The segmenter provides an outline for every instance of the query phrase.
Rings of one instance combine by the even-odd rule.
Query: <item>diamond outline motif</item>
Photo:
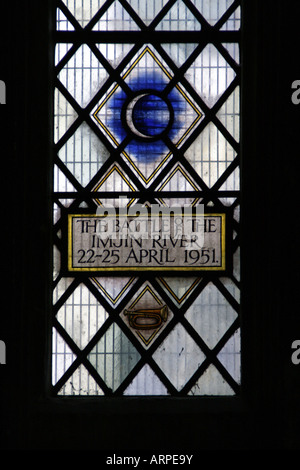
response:
[[[186,179],[187,183],[196,191],[199,189],[198,187],[188,174],[182,167],[181,164],[177,164],[158,188],[158,191],[163,193],[164,188],[178,172],[182,175],[182,177]],[[192,208],[193,207],[197,204],[200,199],[196,197],[191,204]],[[167,205],[163,198],[158,198],[159,202],[164,206],[166,206]]]
[[[137,190],[122,172],[120,168],[115,164],[108,170],[108,171],[98,182],[93,189],[93,192],[97,192],[109,177],[115,172],[117,172],[124,182],[133,193]],[[100,206],[103,206],[102,202],[97,198],[95,198],[95,202]],[[135,200],[135,198],[131,198],[127,205],[128,208]]]
[[[187,136],[195,127],[204,116],[204,113],[197,108],[187,95],[183,88],[178,83],[174,87],[192,108],[196,112],[197,116],[190,126],[183,134],[175,145],[177,149]],[[104,99],[100,103],[92,114],[92,116],[116,146],[120,144],[117,139],[113,134],[101,120],[98,116],[99,111],[105,106],[116,91],[120,88],[120,84],[116,84]],[[148,45],[147,45],[126,72],[121,76],[124,81],[144,56],[148,53],[168,78],[170,80],[172,79],[172,75],[160,61]],[[138,174],[145,184],[147,184],[152,180],[155,175],[172,155],[171,151],[167,153],[167,154],[148,178],[145,177],[138,167],[133,161],[128,153],[124,149],[121,153],[132,166],[136,172]]]
[[[162,324],[157,328],[153,332],[148,338],[143,335],[140,330],[134,330],[130,326],[125,316],[124,311],[121,313],[120,318],[123,320],[127,327],[137,335],[142,345],[148,347],[155,337],[170,320],[173,316],[168,308],[169,312],[168,317],[163,324]],[[133,310],[141,300],[144,295],[148,292],[152,296],[156,303],[156,305],[163,307],[165,305],[162,301],[150,286],[147,282],[145,287],[141,291],[138,295],[136,299],[126,308],[129,310]]]
[[[108,299],[111,304],[115,305],[119,302],[121,298],[131,286],[135,281],[135,277],[131,277],[120,290],[114,298],[103,286],[100,282],[98,278],[95,277],[91,278],[91,279],[94,284],[104,296]]]
[[[175,301],[178,305],[180,305],[185,302],[185,301],[191,293],[200,282],[202,278],[196,277],[190,284],[190,285],[183,294],[179,298],[177,295],[169,284],[164,277],[160,277],[159,276],[158,281],[168,293]]]

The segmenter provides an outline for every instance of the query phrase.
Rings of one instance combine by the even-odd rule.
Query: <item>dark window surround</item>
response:
[[[242,280],[242,308],[243,390],[240,398],[158,399],[131,399],[127,401],[107,398],[100,402],[85,398],[73,400],[49,399],[45,386],[49,364],[47,356],[49,298],[51,246],[50,166],[52,153],[49,144],[52,132],[49,119],[52,113],[49,50],[53,20],[49,15],[51,1],[26,0],[14,11],[8,7],[7,71],[7,105],[9,119],[6,123],[7,151],[11,157],[7,163],[9,172],[4,188],[10,200],[4,216],[13,223],[13,234],[10,238],[12,250],[7,256],[8,278],[6,293],[12,298],[6,325],[7,365],[4,372],[3,411],[4,419],[2,444],[8,448],[27,449],[151,449],[185,450],[295,447],[299,441],[296,428],[298,376],[290,362],[290,342],[297,337],[296,317],[286,305],[294,300],[297,278],[291,276],[287,257],[279,260],[273,256],[279,246],[296,246],[296,237],[276,231],[275,217],[281,209],[289,217],[295,208],[294,173],[278,164],[288,138],[290,154],[296,146],[296,127],[290,119],[288,131],[280,125],[281,105],[285,112],[297,112],[290,108],[290,84],[297,76],[289,61],[294,56],[286,54],[282,47],[295,40],[287,22],[289,18],[284,1],[243,0],[242,151]],[[279,63],[285,63],[285,73],[277,68]]]

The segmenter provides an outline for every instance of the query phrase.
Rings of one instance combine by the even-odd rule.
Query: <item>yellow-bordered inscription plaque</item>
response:
[[[104,210],[100,213],[92,214],[68,214],[68,271],[90,272],[159,271],[226,271],[226,213],[201,213],[197,210],[184,210],[178,209],[140,212],[135,211],[131,214]]]

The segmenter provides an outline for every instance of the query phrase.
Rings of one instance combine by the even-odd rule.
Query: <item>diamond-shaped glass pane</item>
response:
[[[108,73],[98,60],[94,54],[88,46],[84,44],[78,49],[59,73],[58,77],[61,82],[81,107],[83,107],[87,105],[104,83],[108,77]]]
[[[59,150],[58,155],[62,161],[82,186],[86,186],[99,170],[102,166],[109,156],[109,152],[105,146],[86,123],[83,123],[69,139],[63,147]]]
[[[193,63],[185,75],[187,79],[196,90],[209,107],[213,106],[228,87],[235,77],[236,73],[213,44],[208,44],[203,50]]]
[[[125,44],[99,43],[101,44],[96,44],[97,47],[101,53],[109,63],[109,64],[115,68],[116,68],[131,50],[133,46],[133,44]]]
[[[189,205],[194,205],[198,200],[192,197],[180,197],[181,193],[184,196],[185,191],[195,191],[200,190],[198,186],[185,169],[183,169],[181,165],[176,165],[172,170],[168,176],[164,179],[162,184],[158,187],[158,191],[161,191],[162,195],[160,201],[170,207],[175,205],[183,207]],[[163,193],[168,191],[177,192],[179,197],[173,198],[165,197]]]
[[[222,337],[237,317],[237,313],[216,287],[210,282],[203,290],[186,313],[186,317],[208,346],[212,349]]]
[[[213,123],[209,123],[202,132],[185,152],[185,157],[197,172],[208,187],[212,187],[232,162],[236,156],[236,152],[223,135]]]
[[[143,22],[148,26],[154,19],[164,6],[167,4],[168,0],[151,0],[153,1],[145,0],[127,0],[127,1],[138,15]]]
[[[199,347],[187,332],[182,325],[177,325],[159,347],[153,356],[157,363],[175,387],[180,391],[186,383],[196,371],[204,360],[205,356]]]
[[[104,4],[107,0],[91,0],[87,1],[77,0],[63,0],[64,4],[68,7],[69,10],[81,26],[84,27],[88,24],[93,17]]]
[[[91,363],[105,382],[113,391],[117,389],[140,359],[140,355],[136,349],[117,324],[112,324],[104,335],[88,355],[88,358]]]
[[[141,395],[145,396],[150,395],[167,395],[168,393],[166,388],[158,378],[156,374],[152,370],[149,365],[146,364],[137,375],[130,385],[127,388],[124,393],[125,397],[127,395],[135,396]]]
[[[201,24],[195,17],[189,8],[185,4],[182,0],[178,0],[166,14],[162,20],[156,28],[156,30],[171,31],[187,31],[191,30],[193,31],[197,31],[201,29]]]
[[[57,313],[57,319],[74,341],[80,348],[84,348],[105,321],[107,317],[107,313],[101,305],[85,285],[80,284],[69,297]]]
[[[101,17],[92,30],[105,31],[128,31],[137,30],[141,29],[138,26],[122,5],[118,0],[116,0],[107,10]]]
[[[219,20],[232,4],[234,0],[191,0],[209,24],[213,25]]]
[[[200,377],[194,386],[190,389],[189,395],[195,396],[200,395],[205,396],[223,396],[234,395],[235,393],[233,390],[213,364],[211,364]]]
[[[104,393],[93,377],[89,373],[86,368],[82,365],[80,365],[59,391],[57,395],[65,395],[88,396],[93,395],[100,396],[104,395]]]

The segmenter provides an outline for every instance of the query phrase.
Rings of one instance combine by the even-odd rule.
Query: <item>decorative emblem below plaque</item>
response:
[[[150,285],[146,284],[139,290],[131,304],[122,312],[121,317],[128,327],[135,333],[139,340],[144,346],[148,346],[169,321],[173,316],[166,305],[163,302],[158,295]]]

